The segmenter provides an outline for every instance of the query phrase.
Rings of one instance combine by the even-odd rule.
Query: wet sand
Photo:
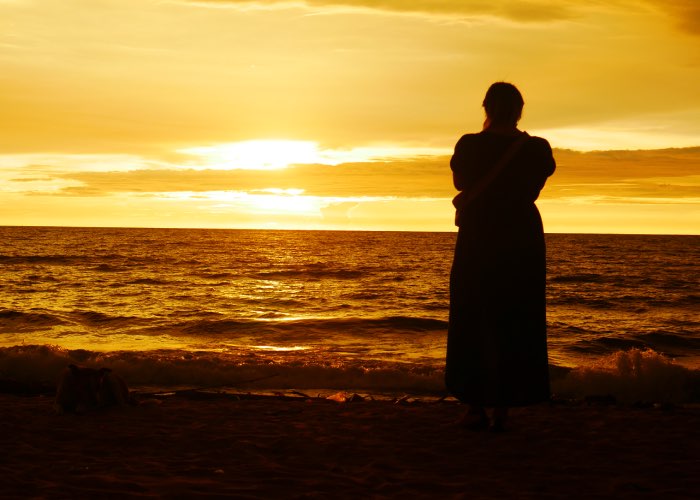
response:
[[[227,395],[190,394],[143,400],[139,406],[73,415],[55,414],[50,397],[0,394],[0,442],[3,455],[0,465],[0,498],[91,498],[170,497],[283,498],[696,498],[700,491],[700,407],[635,407],[583,403],[549,404],[513,410],[508,431],[501,434],[464,430],[454,423],[465,410],[455,402],[334,401],[319,399],[266,397],[237,399]]]

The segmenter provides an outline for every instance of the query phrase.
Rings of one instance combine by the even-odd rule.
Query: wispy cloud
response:
[[[584,153],[566,150],[560,150],[556,152],[558,164],[557,172],[546,187],[545,196],[552,199],[572,199],[595,200],[599,204],[605,201],[615,200],[619,203],[666,203],[670,200],[695,204],[700,198],[700,148],[690,148],[644,151],[597,151]]]
[[[449,168],[449,156],[326,165],[316,164],[293,165],[282,170],[196,170],[171,164],[168,168],[144,158],[139,161],[140,169],[90,171],[85,164],[75,171],[56,157],[50,166],[31,164],[23,166],[0,156],[0,164],[14,164],[0,169],[0,190],[8,202],[2,218],[5,223],[206,227],[268,227],[439,230],[450,230],[453,211],[450,201],[455,194]],[[539,203],[548,230],[558,232],[655,232],[696,233],[700,206],[700,147],[649,151],[604,151],[583,153],[567,150],[554,150],[559,168],[543,190]]]
[[[244,10],[297,8],[301,7],[316,11],[325,12],[357,10],[368,10],[394,13],[428,15],[464,19],[485,16],[500,18],[518,22],[550,22],[577,18],[585,11],[600,9],[619,9],[630,10],[647,8],[660,11],[671,18],[673,23],[681,30],[694,35],[700,35],[700,4],[695,0],[644,0],[633,2],[626,0],[593,1],[587,0],[561,0],[554,2],[547,0],[383,0],[376,1],[368,0],[173,0],[179,3],[187,3],[216,8],[233,7]]]
[[[700,3],[696,0],[647,0],[650,5],[669,14],[680,29],[692,35],[700,36]]]
[[[61,179],[80,183],[91,189],[81,192],[92,196],[95,190],[104,194],[119,192],[145,193],[150,192],[201,191],[231,190],[262,193],[277,189],[287,193],[300,189],[306,196],[337,197],[357,196],[430,197],[448,197],[452,195],[446,158],[436,158],[429,160],[401,161],[362,163],[347,163],[335,166],[321,165],[299,165],[281,170],[258,171],[246,170],[142,170],[127,172],[90,172],[66,173],[59,175]],[[71,195],[82,194],[79,190],[72,188],[64,192]]]
[[[248,10],[253,9],[288,8],[303,7],[314,10],[343,10],[356,9],[411,14],[446,16],[460,18],[467,18],[479,16],[494,16],[520,22],[531,22],[554,21],[576,17],[575,7],[582,2],[561,1],[556,4],[550,1],[530,0],[515,1],[511,0],[473,0],[469,1],[457,0],[382,0],[378,1],[364,0],[203,0],[186,0],[190,3],[213,7],[230,6]]]
[[[217,170],[178,168],[174,165],[164,169],[159,163],[140,160],[142,168],[118,171],[80,169],[76,171],[54,167],[48,168],[32,165],[6,172],[6,186],[14,192],[41,194],[52,196],[106,196],[124,192],[139,195],[182,192],[193,193],[228,192],[250,193],[262,196],[306,196],[336,198],[362,197],[421,198],[451,198],[455,194],[449,171],[449,156],[434,156],[413,159],[344,163],[338,165],[302,164],[279,170]],[[593,196],[602,199],[634,200],[655,203],[670,199],[697,200],[700,196],[700,147],[692,148],[640,151],[597,151],[584,153],[567,150],[556,150],[557,172],[549,181],[542,196],[549,199],[570,199]],[[160,168],[148,167],[152,163]]]

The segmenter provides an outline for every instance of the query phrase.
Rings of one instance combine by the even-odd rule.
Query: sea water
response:
[[[456,233],[366,232],[0,227],[0,378],[52,381],[67,363],[112,367],[134,387],[237,387],[252,390],[292,388],[426,394],[444,393],[443,376],[449,297],[449,274]],[[639,399],[697,400],[700,362],[700,236],[586,235],[548,234],[547,239],[548,265],[548,344],[555,391],[617,391]]]

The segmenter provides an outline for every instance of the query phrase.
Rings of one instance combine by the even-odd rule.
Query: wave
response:
[[[297,356],[285,361],[251,353],[239,354],[222,352],[169,350],[99,352],[79,349],[71,350],[42,344],[0,348],[0,379],[52,386],[68,364],[110,368],[121,375],[133,389],[154,388],[166,390],[200,387],[255,392],[275,389],[363,391],[373,393],[397,393],[446,395],[442,367],[396,362],[360,360],[330,362],[321,357],[306,358]],[[553,396],[560,398],[585,398],[589,396],[605,396],[620,403],[655,402],[683,404],[700,402],[700,370],[692,370],[676,364],[668,358],[651,350],[632,349],[613,353],[585,366],[574,368],[551,366]]]
[[[160,323],[150,326],[152,319],[128,315],[114,315],[94,310],[77,310],[52,314],[44,311],[28,312],[13,310],[0,310],[0,331],[11,332],[44,329],[59,325],[71,324],[92,327],[127,327],[136,325],[176,335],[181,334],[199,336],[222,336],[242,334],[266,335],[279,333],[293,336],[321,334],[326,335],[338,334],[358,336],[376,335],[378,333],[435,332],[447,330],[447,321],[423,317],[401,316],[392,316],[371,318],[351,317],[290,319],[289,314],[271,311],[254,318],[231,319],[227,318],[218,319],[217,314],[206,315],[198,311],[195,318],[182,321],[187,315],[173,316],[167,325]],[[297,300],[290,305],[299,305]]]
[[[196,278],[211,280],[227,280],[236,279],[240,277],[239,275],[234,273],[228,272],[201,272],[199,273],[195,273],[192,275]]]
[[[614,309],[616,305],[616,301],[603,298],[599,296],[585,296],[581,294],[568,296],[558,296],[553,293],[547,299],[548,306],[572,306],[576,308],[586,307],[596,309]],[[634,304],[640,305],[639,300],[632,302]]]
[[[671,357],[683,357],[691,353],[700,352],[700,338],[689,334],[681,334],[659,331],[661,332],[642,333],[634,335],[616,336],[603,336],[593,339],[580,340],[570,345],[567,349],[583,353],[608,353],[615,350],[623,351],[637,349],[650,349],[664,354]]]
[[[260,279],[285,279],[298,277],[307,280],[333,279],[344,280],[351,280],[360,279],[367,276],[365,272],[356,270],[333,269],[311,268],[302,268],[300,269],[274,270],[255,273],[252,277]]]
[[[91,270],[104,273],[117,273],[124,272],[128,269],[120,265],[114,265],[103,263],[96,265]]]
[[[85,311],[75,310],[67,316],[78,323],[93,326],[104,326],[109,325],[114,327],[127,325],[142,319],[134,316],[115,316],[96,311]]]
[[[132,284],[141,285],[167,285],[171,283],[170,281],[160,279],[150,278],[139,278],[134,280],[126,282],[125,285],[134,285]]]
[[[234,356],[220,352],[169,350],[100,352],[79,349],[69,350],[55,346],[29,345],[0,348],[0,378],[26,382],[38,382],[50,386],[70,363],[94,367],[108,367],[121,375],[132,388],[147,387],[167,388],[206,387],[226,388],[250,391],[272,389],[343,389],[384,392],[436,393],[443,391],[442,371],[423,366],[411,366],[404,363],[391,364],[367,361],[361,364],[351,363],[305,363],[298,360],[273,362],[270,358],[249,353],[244,356]]]
[[[25,276],[20,284],[25,285],[32,285],[42,283],[59,283],[62,281],[50,275],[41,275],[33,274]]]
[[[628,310],[646,311],[650,308],[690,308],[700,304],[700,296],[692,294],[671,296],[667,295],[664,299],[648,294],[644,295],[622,294],[601,296],[601,294],[585,293],[578,292],[570,295],[558,295],[556,290],[550,290],[547,303],[551,306],[571,306],[576,308],[587,307],[595,309]]]
[[[700,352],[700,338],[691,336],[689,331],[687,335],[681,335],[664,332],[656,332],[654,333],[642,334],[637,337],[648,345],[657,346],[666,346],[672,348],[679,348],[684,350]]]
[[[71,265],[84,262],[85,256],[50,255],[26,255],[22,256],[4,255],[0,255],[0,264],[41,264],[64,265]]]
[[[676,364],[669,358],[652,350],[631,349],[624,351],[618,351],[603,357],[589,365],[573,369],[562,377],[553,380],[552,389],[557,395],[568,397],[609,396],[621,403],[649,402],[692,403],[700,403],[700,370],[692,370]]]
[[[113,328],[130,326],[136,324],[140,325],[148,322],[148,320],[134,316],[115,316],[96,311],[85,311],[77,310],[70,312],[64,312],[59,315],[46,312],[27,312],[9,309],[0,311],[0,332],[11,333],[50,329],[52,327],[62,325],[84,325],[89,327],[96,326],[104,327],[108,326]]]
[[[10,309],[0,310],[0,332],[14,331],[23,331],[39,329],[64,324],[65,321],[54,315],[43,312],[26,312]]]
[[[447,321],[429,318],[402,316],[389,316],[391,317],[369,318],[348,317],[344,318],[317,318],[290,320],[286,319],[280,320],[270,319],[258,320],[196,320],[179,324],[175,328],[187,334],[218,334],[237,333],[243,331],[253,333],[278,332],[290,332],[297,331],[306,335],[318,332],[360,334],[375,334],[378,330],[390,332],[405,331],[438,331],[447,329]]]
[[[649,305],[656,307],[687,307],[700,305],[700,295],[689,293],[690,294],[677,296],[672,298],[662,299],[654,299],[649,301]],[[674,291],[678,293],[679,289]]]
[[[586,283],[590,282],[595,283],[603,281],[603,275],[595,273],[582,273],[578,274],[564,275],[553,276],[549,277],[549,281],[557,283]]]

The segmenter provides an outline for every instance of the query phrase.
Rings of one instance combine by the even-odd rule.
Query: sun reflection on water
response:
[[[283,346],[261,345],[252,345],[251,348],[268,351],[279,352],[301,351],[310,349],[310,347],[304,346]]]

